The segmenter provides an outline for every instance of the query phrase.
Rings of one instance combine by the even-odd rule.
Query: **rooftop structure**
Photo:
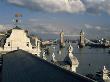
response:
[[[73,48],[70,43],[68,50],[68,60],[66,61],[69,61],[71,66],[71,70],[75,72],[76,72],[76,68],[77,68],[79,64],[78,59],[74,56],[72,52],[73,52]]]
[[[16,27],[10,30],[8,30],[4,37],[2,37],[0,44],[0,52],[9,52],[15,50],[20,49],[30,52],[30,53],[39,55],[41,51],[40,48],[40,41],[37,37],[33,39],[35,40],[32,42],[33,38],[32,38],[29,36],[27,31],[22,29],[17,26]]]
[[[94,82],[94,81],[81,75],[74,73],[71,72],[61,68],[53,64],[39,58],[34,56],[35,55],[33,55],[22,50],[16,50],[18,51],[13,51],[4,55],[3,56],[3,61],[2,78],[2,82],[45,82],[43,81],[48,82]]]
[[[33,38],[33,37],[29,35],[27,30],[25,30],[21,29],[19,25],[20,19],[22,16],[22,14],[18,13],[15,14],[15,20],[14,18],[15,22],[15,27],[12,29],[8,30],[0,40],[0,52],[8,52],[16,50],[21,49],[33,54],[38,54],[36,55],[41,56],[39,55],[41,51],[40,46],[41,41],[39,40],[37,36]]]

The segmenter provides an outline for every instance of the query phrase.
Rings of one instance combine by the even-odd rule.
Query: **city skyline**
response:
[[[106,0],[67,0],[59,0],[59,2],[57,2],[54,0],[43,0],[39,1],[35,0],[30,1],[28,0],[1,0],[0,3],[0,18],[1,16],[0,23],[0,30],[4,30],[11,26],[12,29],[13,24],[14,14],[18,12],[23,14],[21,26],[24,28],[28,29],[32,32],[48,33],[56,34],[63,29],[66,34],[78,34],[82,28],[84,30],[86,34],[92,38],[95,38],[99,36],[99,38],[104,37],[110,38],[109,37],[110,25],[109,20],[110,22],[110,18],[109,5],[110,1]],[[47,3],[46,3],[47,1],[51,1]],[[5,25],[5,29],[4,27],[1,27]]]

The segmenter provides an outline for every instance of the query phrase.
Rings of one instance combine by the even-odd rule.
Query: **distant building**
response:
[[[41,53],[40,44],[41,43],[40,40],[36,37],[32,37],[28,35],[28,31],[22,29],[17,26],[16,27],[10,30],[8,30],[4,37],[3,36],[0,42],[0,52],[8,52],[20,49],[27,51],[33,54],[37,54],[39,57],[40,51]]]

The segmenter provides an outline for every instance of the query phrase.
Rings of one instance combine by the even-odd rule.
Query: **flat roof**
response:
[[[33,55],[22,50],[18,50],[16,51],[15,51],[8,53],[5,55],[3,55],[3,61],[2,78],[2,82],[94,82],[94,81],[90,79],[77,74],[66,70],[59,67],[44,60],[40,58],[36,57]]]

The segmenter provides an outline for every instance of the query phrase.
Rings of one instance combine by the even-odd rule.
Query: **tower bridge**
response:
[[[80,38],[80,42],[81,40],[82,42],[85,41],[84,43],[88,43],[95,44],[99,44],[97,43],[96,43],[90,40],[85,37],[84,36],[84,40],[81,39],[83,38]],[[69,37],[82,37],[82,35],[65,35],[63,36]]]
[[[85,33],[81,30],[80,34],[78,35],[79,34],[73,35],[65,35],[63,31],[63,36],[61,35],[60,36],[60,40],[61,42],[60,43],[64,44],[64,37],[80,37],[78,43],[79,47],[81,48],[85,46],[86,44],[90,44],[97,45],[101,43],[97,43],[90,40],[85,37]],[[60,33],[61,34],[62,32]]]

